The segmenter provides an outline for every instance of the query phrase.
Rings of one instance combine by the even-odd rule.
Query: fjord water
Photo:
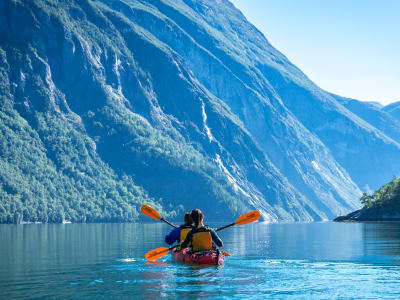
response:
[[[227,257],[225,267],[199,267],[175,264],[169,254],[157,263],[146,262],[143,257],[146,252],[154,248],[164,246],[163,237],[171,228],[159,223],[143,224],[94,224],[0,225],[0,299],[93,299],[188,298],[228,299],[237,298],[262,299],[267,297],[297,299],[339,298],[343,299],[366,298],[400,298],[400,223],[329,223],[264,224],[260,223],[231,228],[219,232],[225,243],[224,249],[231,253],[233,257]]]

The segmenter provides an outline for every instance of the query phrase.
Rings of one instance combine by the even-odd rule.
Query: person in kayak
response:
[[[171,245],[175,242],[180,243],[184,241],[189,231],[190,232],[193,228],[193,221],[190,212],[186,212],[184,216],[184,224],[172,230],[169,234],[165,236],[165,242]]]
[[[213,246],[213,242],[219,247],[223,247],[223,243],[222,241],[214,230],[208,227],[203,224],[204,215],[199,209],[195,209],[190,213],[194,223],[194,228],[187,235],[181,246],[182,249],[186,248],[191,242],[192,252],[213,250],[216,246]]]

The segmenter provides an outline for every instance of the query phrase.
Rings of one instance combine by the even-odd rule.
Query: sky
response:
[[[393,102],[400,101],[400,0],[230,0],[237,8],[241,10],[245,17],[263,33],[271,44],[297,66],[313,81],[322,88],[328,91],[342,96],[364,101],[376,101],[386,105]]]

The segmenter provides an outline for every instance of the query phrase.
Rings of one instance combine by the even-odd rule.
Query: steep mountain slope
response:
[[[266,220],[306,220],[326,218],[325,214],[297,192],[268,160],[238,119],[231,113],[230,109],[201,86],[182,62],[182,58],[147,32],[114,11],[96,2],[86,1],[75,3],[33,1],[25,3],[6,1],[1,4],[2,78],[2,112],[23,125],[24,132],[20,133],[8,122],[3,121],[2,130],[10,134],[4,136],[2,147],[2,163],[1,222],[36,221],[127,221],[137,218],[137,206],[151,197],[165,215],[173,217],[193,207],[204,208],[209,218],[230,219],[252,208],[259,208]],[[26,153],[20,150],[24,143],[33,148]],[[30,178],[35,178],[38,184],[30,185]],[[30,152],[39,153],[30,157]]]
[[[229,2],[223,1],[216,3],[191,2],[157,1],[150,5],[129,1],[112,1],[111,6],[151,32],[181,55],[196,77],[215,95],[228,104],[234,114],[238,116],[263,150],[296,188],[314,202],[319,208],[331,210],[341,201],[354,204],[348,200],[357,198],[358,190],[344,170],[335,163],[329,152],[316,137],[306,130],[282,104],[278,96],[258,70],[253,68],[249,61],[245,61],[233,52],[246,53],[241,49],[231,49],[232,37],[228,35],[222,25],[229,23],[225,15],[238,14]],[[210,27],[215,23],[222,19],[220,26]],[[242,24],[243,18],[234,24]],[[202,11],[208,5],[212,7]],[[240,34],[240,28],[235,29]]]
[[[356,183],[365,190],[377,188],[390,179],[394,175],[399,173],[400,157],[400,145],[388,137],[383,133],[355,115],[341,105],[328,93],[320,89],[312,82],[297,68],[288,61],[284,56],[271,46],[262,34],[250,24],[244,21],[242,14],[226,1],[185,1],[197,14],[193,14],[193,22],[202,22],[213,27],[210,31],[217,37],[204,43],[209,50],[211,42],[215,43],[216,52],[221,60],[233,65],[232,70],[249,85],[262,95],[272,88],[274,93],[305,127],[318,138],[327,147],[334,158],[349,174]],[[272,103],[277,108],[278,100]],[[203,18],[195,17],[199,13]]]
[[[138,108],[145,105],[151,106],[151,100],[156,101],[149,78],[140,69],[120,40],[109,40],[119,34],[96,7],[90,2],[83,2],[82,6],[57,3],[56,7],[50,3],[42,2],[16,3],[11,1],[3,3],[1,16],[7,16],[1,27],[2,41],[7,41],[2,47],[4,68],[2,85],[7,98],[12,99],[13,115],[26,119],[26,131],[33,131],[33,144],[43,145],[42,154],[43,165],[53,165],[59,175],[65,175],[68,186],[77,186],[78,191],[69,196],[59,187],[58,180],[41,182],[40,194],[29,183],[29,177],[39,177],[46,170],[37,170],[25,167],[27,157],[12,145],[6,144],[10,149],[3,161],[8,168],[3,169],[3,220],[18,219],[21,214],[26,221],[60,221],[64,219],[75,221],[127,221],[137,218],[137,205],[144,201],[149,202],[148,191],[159,201],[164,198],[163,206],[169,208],[172,201],[175,205],[169,211],[176,214],[186,209],[182,204],[198,206],[201,200],[203,206],[229,209],[234,216],[248,209],[248,202],[243,203],[241,195],[237,195],[225,174],[212,162],[199,153],[169,126],[170,121],[164,113],[156,117],[158,121],[166,123],[164,133],[151,126],[144,118],[128,109],[131,105],[122,93],[121,80],[126,79],[135,95],[131,100],[139,99]],[[57,202],[57,217],[37,215],[36,203],[43,197],[45,210],[50,210],[51,201]],[[163,64],[169,64],[169,71],[177,77],[181,74],[175,66],[172,57],[165,57]],[[197,100],[198,116],[191,119],[191,125],[196,133],[196,121],[202,125],[200,106]],[[122,214],[108,218],[107,201]],[[20,174],[21,182],[15,182],[15,178],[6,172],[10,169]],[[129,77],[119,76],[118,55],[124,60],[120,67]],[[35,202],[27,207],[33,212],[25,213],[26,201],[22,194],[26,192],[28,200]],[[211,212],[211,218],[222,214],[223,209],[216,209]],[[15,164],[12,155],[22,155],[19,159],[24,165]],[[12,136],[6,140],[21,143],[19,136]],[[134,184],[133,180],[146,188],[148,192],[140,193],[141,188]],[[81,218],[82,206],[91,218]],[[111,168],[111,174],[107,176],[104,167]],[[70,16],[74,16],[80,21],[72,22]],[[112,30],[108,35],[101,30]],[[133,38],[141,37],[134,31]],[[8,182],[13,182],[14,188],[9,187]],[[180,85],[189,84],[181,79]],[[18,206],[12,205],[16,197]],[[56,195],[51,190],[60,191]],[[148,45],[147,50],[154,50]]]
[[[227,1],[147,1],[131,0],[77,1],[35,0],[24,2],[5,0],[0,5],[0,46],[1,130],[3,135],[1,149],[0,222],[37,221],[59,222],[65,220],[80,222],[137,220],[139,204],[149,201],[166,216],[180,219],[183,211],[198,207],[205,211],[208,219],[230,219],[250,209],[260,209],[265,220],[317,220],[330,218],[357,208],[361,192],[353,180],[362,187],[378,185],[380,180],[399,172],[396,157],[391,165],[383,153],[400,157],[400,146],[382,127],[366,122],[338,103],[333,96],[319,89],[280,53]],[[377,179],[370,173],[376,171]]]
[[[345,107],[356,115],[384,133],[388,137],[392,139],[398,143],[400,143],[400,121],[384,109],[383,106],[378,106],[374,103],[364,102],[353,99],[341,97],[336,95],[331,94],[337,101]]]

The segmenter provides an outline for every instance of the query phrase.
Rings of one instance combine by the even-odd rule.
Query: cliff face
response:
[[[1,110],[0,127],[2,131],[0,185],[0,222],[33,221],[129,221],[137,219],[139,204],[148,202],[170,218],[180,217],[185,210],[200,207],[210,219],[231,219],[250,209],[260,209],[265,220],[318,220],[330,218],[356,208],[361,191],[358,187],[374,187],[399,172],[400,148],[398,142],[381,128],[355,115],[333,96],[318,88],[280,53],[227,1],[51,1],[39,0],[24,2],[5,0],[0,5],[0,70]],[[393,133],[400,131],[394,124]],[[389,161],[388,154],[395,158]]]
[[[395,142],[400,143],[400,121],[387,110],[388,105],[385,107],[376,105],[375,103],[364,102],[353,99],[341,97],[336,95],[332,95],[338,102],[344,106],[353,113],[373,126],[378,129],[388,137],[395,141]]]

